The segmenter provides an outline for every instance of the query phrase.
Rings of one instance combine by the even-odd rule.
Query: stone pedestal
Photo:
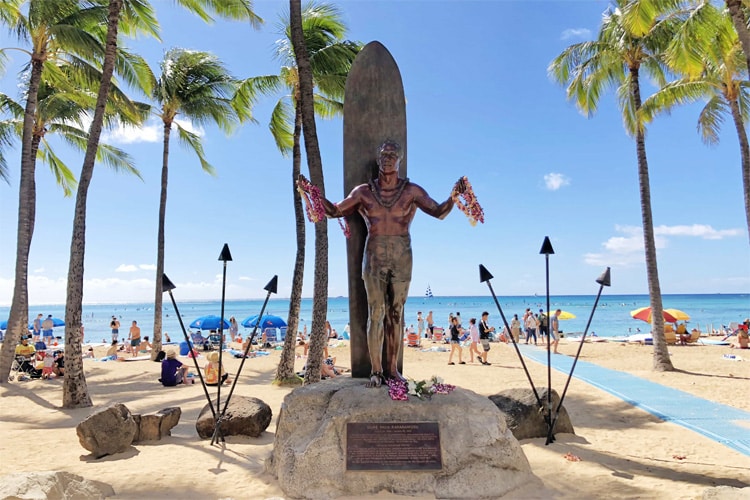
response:
[[[497,498],[517,488],[539,481],[532,473],[528,462],[518,442],[507,428],[504,416],[488,398],[460,388],[447,395],[435,395],[430,401],[412,397],[407,401],[391,401],[386,387],[375,389],[364,388],[364,380],[340,377],[296,389],[285,397],[278,420],[273,453],[266,463],[266,470],[277,477],[286,495],[293,498],[327,499],[345,495],[362,496],[375,494],[383,490],[402,495],[432,494],[437,498]],[[346,439],[347,423],[410,423],[435,421],[439,425],[442,466],[440,470],[414,471],[410,470],[346,471],[347,446]]]

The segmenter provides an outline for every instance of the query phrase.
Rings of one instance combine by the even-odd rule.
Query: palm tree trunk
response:
[[[152,348],[151,360],[155,360],[162,347],[162,317],[163,301],[162,278],[164,271],[165,235],[165,223],[167,196],[169,144],[171,132],[171,121],[168,123],[164,123],[163,132],[163,152],[160,199],[157,242],[156,282],[155,291],[154,320]]]
[[[91,407],[92,403],[88,390],[84,373],[81,346],[81,325],[85,247],[86,213],[87,192],[92,178],[102,127],[105,109],[113,73],[117,49],[117,38],[119,18],[124,0],[110,0],[105,52],[100,87],[98,93],[86,151],[79,181],[76,199],[68,276],[65,321],[65,371],[63,385],[63,408]]]
[[[15,348],[19,342],[21,335],[28,332],[29,301],[28,296],[28,264],[30,248],[35,223],[36,201],[35,179],[36,151],[34,144],[34,130],[38,91],[41,79],[43,64],[46,53],[32,56],[32,67],[24,116],[22,139],[21,172],[19,184],[19,197],[15,278],[14,289],[6,335],[0,353],[0,383],[7,381],[15,354]]]
[[[750,237],[750,148],[746,131],[737,99],[728,99],[736,129],[740,146],[742,170],[742,177],[747,225],[748,223],[748,234]]]
[[[657,260],[651,202],[649,173],[645,145],[645,133],[643,127],[639,125],[636,135],[636,144],[638,163],[638,171],[644,239],[645,255],[650,302],[652,312],[653,364],[654,369],[658,371],[670,371],[675,370],[670,359],[665,337],[662,299],[658,274]],[[631,78],[630,85],[636,112],[642,107],[639,84],[639,68],[630,68]]]
[[[313,83],[311,66],[304,40],[302,27],[301,4],[300,0],[290,0],[290,24],[292,41],[299,74],[300,99],[305,146],[311,182],[319,188],[322,196],[325,196],[323,169],[317,137],[313,101]],[[315,224],[315,262],[312,321],[305,383],[313,383],[320,380],[323,348],[327,340],[325,325],[327,310],[328,276],[328,252],[327,219]]]
[[[300,172],[301,158],[300,141],[302,125],[301,108],[298,101],[295,105],[295,123],[294,132],[292,181],[296,236],[296,253],[290,298],[289,312],[287,320],[287,333],[276,375],[275,382],[284,385],[296,385],[299,380],[294,371],[296,340],[296,335],[299,325],[299,317],[304,273],[305,249],[305,223],[301,197],[297,189],[296,185]]]

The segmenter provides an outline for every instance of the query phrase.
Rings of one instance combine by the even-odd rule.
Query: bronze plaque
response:
[[[346,450],[346,470],[442,470],[442,464],[439,429],[439,424],[435,422],[395,423],[347,423]]]

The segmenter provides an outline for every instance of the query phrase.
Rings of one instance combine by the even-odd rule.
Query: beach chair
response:
[[[23,356],[15,355],[14,358],[9,376],[9,381],[12,381],[17,378],[21,381],[24,376],[31,378],[37,379],[42,377],[42,371],[35,368],[34,361],[28,359]]]
[[[677,336],[675,332],[671,327],[671,325],[666,325],[670,327],[669,328],[665,328],[665,332],[664,332],[666,343],[672,345],[676,344],[678,340]]]
[[[410,347],[418,347],[419,345],[419,336],[416,332],[411,332],[407,334],[407,346]]]
[[[433,336],[432,341],[435,342],[443,342],[444,340],[444,329],[441,327],[433,327]]]
[[[279,330],[279,341],[281,342],[285,341],[286,334],[287,330],[287,327],[280,327]]]

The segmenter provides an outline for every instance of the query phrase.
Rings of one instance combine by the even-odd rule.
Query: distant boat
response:
[[[429,283],[428,285],[425,293],[425,297],[428,298],[433,298],[433,294],[431,290]]]

